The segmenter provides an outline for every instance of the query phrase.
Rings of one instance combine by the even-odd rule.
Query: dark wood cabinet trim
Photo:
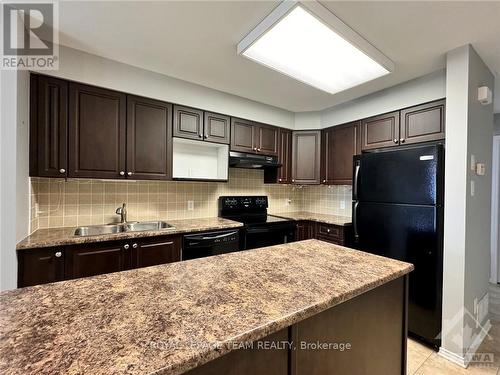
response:
[[[171,104],[155,100],[129,95],[127,99],[127,177],[132,179],[151,180],[166,180],[171,179],[172,173],[172,106]],[[161,157],[161,153],[153,152],[156,150],[151,150],[148,158],[156,163],[163,163],[162,171],[156,171],[148,170],[148,166],[139,171],[136,167],[136,134],[144,134],[145,129],[140,126],[142,124],[136,124],[136,105],[140,105],[165,113],[164,121],[161,125],[165,132],[162,139],[158,139],[164,148],[164,157]],[[142,163],[148,163],[144,159]]]
[[[292,182],[291,174],[292,170],[292,130],[280,129],[278,135],[279,139],[278,152],[278,162],[283,165],[278,169],[278,183],[287,184],[293,183]]]
[[[29,101],[30,111],[29,140],[29,177],[38,177],[38,125],[38,95],[38,75],[31,73],[30,76],[30,97]]]

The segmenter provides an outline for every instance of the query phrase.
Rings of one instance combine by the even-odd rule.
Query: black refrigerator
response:
[[[408,334],[418,337],[434,347],[440,347],[440,340],[442,309],[443,223],[444,157],[444,146],[439,144],[386,151],[370,152],[354,157],[353,186],[353,225],[356,247],[360,250],[408,262],[414,264],[415,270],[410,273],[409,280]]]

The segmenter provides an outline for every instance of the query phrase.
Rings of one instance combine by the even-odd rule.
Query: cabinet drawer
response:
[[[318,228],[317,235],[318,239],[332,242],[340,244],[344,243],[343,242],[343,228],[338,226],[331,225],[325,224],[318,224]]]

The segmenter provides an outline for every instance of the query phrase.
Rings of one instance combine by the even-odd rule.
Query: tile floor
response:
[[[408,340],[408,357],[407,374],[410,375],[471,375],[500,375],[500,322],[493,323],[488,337],[483,342],[477,353],[493,353],[493,363],[489,364],[472,364],[466,369],[456,365],[443,358],[431,349],[411,339]]]

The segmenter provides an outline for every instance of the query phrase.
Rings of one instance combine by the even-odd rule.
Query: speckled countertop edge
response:
[[[104,242],[108,241],[123,240],[135,238],[142,238],[173,235],[187,233],[236,228],[242,227],[243,224],[235,221],[214,217],[212,218],[189,219],[179,220],[171,220],[167,222],[174,228],[159,230],[126,232],[93,236],[75,236],[74,233],[77,227],[68,227],[45,229],[40,229],[34,232],[16,244],[16,250],[21,250],[57,246]]]

